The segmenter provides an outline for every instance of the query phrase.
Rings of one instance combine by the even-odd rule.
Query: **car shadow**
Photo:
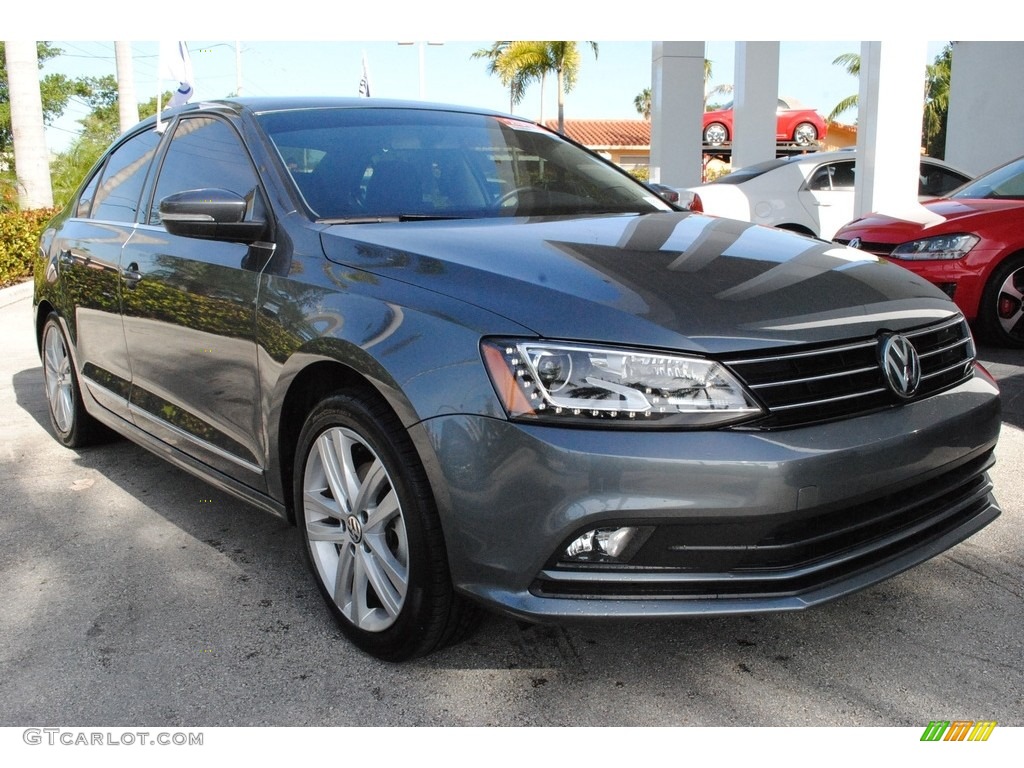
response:
[[[19,683],[68,677],[69,691],[45,699],[52,720],[116,724],[128,716],[124,701],[132,701],[133,718],[156,724],[351,725],[924,725],[945,701],[1003,722],[1012,719],[1021,662],[1014,615],[1013,571],[1003,560],[1017,550],[991,541],[989,529],[951,553],[856,595],[805,612],[657,621],[615,621],[537,625],[487,613],[475,635],[425,658],[399,665],[375,661],[350,645],[333,622],[302,559],[298,531],[285,520],[265,514],[191,476],[125,439],[50,460],[42,491],[33,477],[13,480],[24,499],[17,524],[34,535],[15,550],[50,580],[61,574],[90,574],[63,583],[60,626],[48,633],[40,624],[51,593],[23,589],[14,595],[7,630],[11,657],[27,660],[5,674]],[[50,435],[38,366],[13,375],[17,404]],[[2,719],[21,724],[44,719],[31,703],[12,706]],[[988,675],[986,687],[967,684],[996,668],[1019,670],[1006,675]],[[46,446],[47,457],[62,456],[57,446]],[[67,671],[55,676],[57,658]]]
[[[978,346],[978,359],[982,364],[997,381],[1000,389],[1003,422],[1024,429],[1024,371],[1021,370],[1024,365],[1024,350],[991,346],[981,342]]]

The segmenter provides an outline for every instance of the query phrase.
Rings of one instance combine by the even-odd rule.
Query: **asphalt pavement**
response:
[[[983,348],[981,357],[1003,386],[1007,416],[992,476],[1005,513],[984,531],[926,564],[856,595],[801,613],[640,623],[533,626],[490,615],[472,639],[424,659],[398,666],[373,660],[346,643],[329,617],[301,560],[297,532],[284,522],[217,491],[122,439],[81,451],[63,449],[49,433],[39,359],[33,343],[28,285],[0,290],[0,608],[0,727],[60,724],[186,726],[303,725],[825,726],[926,726],[931,720],[996,720],[1000,726],[1024,724],[1024,542],[1020,480],[1024,457],[1023,353]]]

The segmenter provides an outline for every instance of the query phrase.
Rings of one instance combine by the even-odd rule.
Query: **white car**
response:
[[[830,240],[838,229],[854,218],[854,181],[856,157],[851,149],[788,156],[741,168],[710,183],[681,190],[680,204],[686,206],[688,196],[690,209],[721,217],[730,218],[791,230]],[[969,175],[939,160],[923,157],[921,163],[919,194],[923,200],[943,196],[970,180]]]

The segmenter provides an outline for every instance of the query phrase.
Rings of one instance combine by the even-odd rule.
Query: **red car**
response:
[[[792,142],[801,146],[809,146],[825,137],[827,130],[825,121],[815,110],[800,108],[783,99],[778,99],[776,142],[781,143]],[[703,142],[714,147],[733,140],[733,109],[731,101],[724,108],[705,112],[703,118]]]
[[[979,328],[993,343],[1024,348],[1024,156],[981,176],[946,197],[924,203],[925,208],[945,219],[938,224],[922,225],[874,213],[847,224],[835,234],[835,242],[865,250],[893,261],[935,284],[954,300],[969,321],[976,321]]]

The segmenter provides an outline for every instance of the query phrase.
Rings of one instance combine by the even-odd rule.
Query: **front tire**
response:
[[[70,352],[70,348],[56,313],[51,312],[46,319],[41,338],[41,347],[44,383],[50,421],[56,437],[67,448],[83,447],[95,442],[101,430],[99,425],[87,412],[83,404],[78,376]]]
[[[321,593],[344,634],[361,649],[382,660],[399,661],[423,655],[461,637],[471,629],[475,609],[453,592],[440,524],[431,489],[414,448],[394,414],[382,403],[359,392],[341,392],[320,402],[309,415],[298,439],[294,477],[294,503],[305,554]]]
[[[987,337],[994,343],[1009,347],[1024,348],[1024,254],[1018,254],[1007,259],[994,270],[984,290],[978,314],[983,329]]]

